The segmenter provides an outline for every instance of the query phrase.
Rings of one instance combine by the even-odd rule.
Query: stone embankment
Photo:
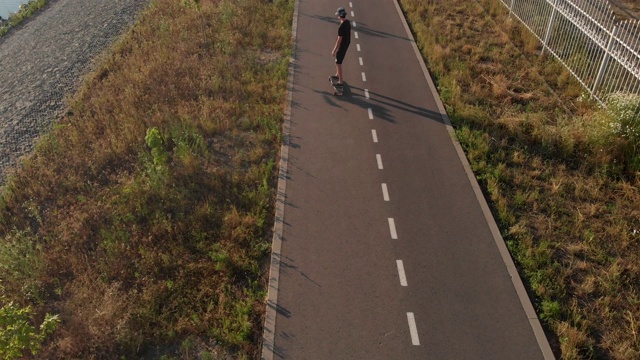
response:
[[[130,27],[139,11],[146,7],[148,0],[53,0],[32,18],[0,39],[0,186],[4,183],[7,175],[18,163],[20,157],[31,152],[39,134],[49,128],[65,108],[65,96],[74,92],[80,84],[80,78],[90,70],[93,58],[111,45],[116,38]]]

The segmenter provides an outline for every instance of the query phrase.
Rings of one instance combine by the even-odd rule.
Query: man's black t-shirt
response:
[[[339,50],[345,50],[349,47],[350,43],[350,39],[351,25],[349,20],[344,20],[341,24],[338,30],[338,36],[342,36],[342,39]]]

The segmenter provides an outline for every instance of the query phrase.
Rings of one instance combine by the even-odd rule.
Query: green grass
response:
[[[219,358],[227,354],[235,358],[254,358],[259,353],[266,283],[265,271],[270,245],[277,152],[279,148],[290,52],[292,1],[228,0],[155,0],[132,29],[118,41],[72,100],[66,116],[39,143],[35,152],[9,180],[0,195],[0,258],[15,259],[1,265],[11,271],[1,273],[4,301],[33,309],[32,324],[41,323],[45,313],[57,314],[61,321],[57,330],[47,338],[38,356],[45,358]]]
[[[587,98],[577,82],[553,59],[539,56],[540,44],[517,21],[508,18],[508,14],[498,0],[471,2],[463,0],[439,1],[401,0],[402,5],[464,150],[489,202],[510,251],[531,294],[540,319],[550,335],[550,342],[559,359],[640,359],[639,321],[640,317],[640,180],[638,172],[638,114],[631,114],[628,109],[636,109],[637,100],[624,96],[609,101],[609,110],[603,110]]]

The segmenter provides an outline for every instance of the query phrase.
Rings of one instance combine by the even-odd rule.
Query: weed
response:
[[[559,303],[551,301],[543,300],[541,307],[542,311],[540,314],[540,319],[549,323],[554,322],[560,320],[561,310]]]
[[[44,270],[42,248],[31,231],[27,230],[21,231],[14,229],[6,235],[2,242],[0,242],[0,269],[2,269],[2,274],[0,280],[5,282],[5,286],[16,286],[19,288],[13,290],[18,290],[20,295],[32,300],[37,300],[41,299],[41,289],[40,278]]]
[[[602,140],[606,142],[605,146],[599,148],[610,153],[619,153],[621,165],[632,171],[640,171],[640,95],[620,93],[615,93],[606,98],[606,107],[593,117],[599,127],[598,135]]]
[[[0,292],[0,355],[4,359],[9,360],[22,358],[27,351],[33,355],[37,354],[41,347],[46,337],[55,331],[60,321],[58,315],[54,315],[46,314],[38,330],[31,323],[34,316],[33,310],[28,306],[24,308],[7,299]],[[4,288],[0,287],[0,291],[4,292]]]

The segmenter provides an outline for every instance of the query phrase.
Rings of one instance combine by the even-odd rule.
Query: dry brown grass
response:
[[[155,0],[131,31],[116,44],[72,101],[67,114],[2,190],[0,211],[0,255],[12,256],[6,240],[18,231],[33,245],[30,261],[42,271],[31,271],[29,262],[15,265],[15,271],[1,276],[7,298],[36,308],[40,318],[45,311],[61,315],[62,322],[37,358],[69,358],[100,359],[155,357],[205,358],[230,354],[236,359],[257,356],[264,306],[265,285],[264,264],[268,255],[276,156],[278,151],[290,46],[291,1]]]
[[[517,22],[510,20],[499,1],[433,0],[429,1],[401,0],[402,4],[438,87],[443,100],[472,166],[486,193],[512,254],[533,296],[534,303],[558,357],[564,359],[640,359],[640,341],[638,334],[640,309],[640,179],[635,173],[621,172],[625,158],[615,140],[604,136],[596,120],[597,106],[581,99],[582,89],[560,65],[548,58],[539,56],[539,44]]]

